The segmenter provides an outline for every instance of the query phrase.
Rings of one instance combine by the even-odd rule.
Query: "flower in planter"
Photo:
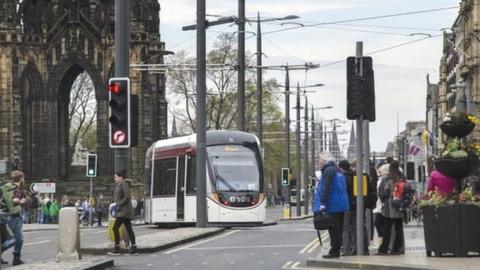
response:
[[[448,141],[446,149],[442,152],[440,156],[443,158],[448,158],[457,159],[466,158],[469,156],[468,155],[467,151],[463,150],[461,146],[460,140],[457,138],[453,138]]]
[[[477,117],[473,115],[468,115],[468,120],[476,125],[480,125],[480,119]]]

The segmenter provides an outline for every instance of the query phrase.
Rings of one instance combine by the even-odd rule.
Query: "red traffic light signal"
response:
[[[111,148],[127,148],[131,146],[130,100],[130,82],[128,77],[119,77],[117,78],[110,78],[108,87],[109,95],[109,135],[110,137],[109,142]]]
[[[121,91],[121,87],[119,83],[113,82],[114,83],[109,83],[108,89],[110,93],[112,93],[116,95],[119,95]]]

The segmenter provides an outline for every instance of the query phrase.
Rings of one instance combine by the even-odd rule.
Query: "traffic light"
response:
[[[86,175],[88,177],[96,177],[97,175],[97,155],[95,154],[88,154],[87,158]]]
[[[128,77],[120,77],[118,78],[110,78],[108,87],[109,95],[109,132],[110,138],[109,140],[111,148],[127,148],[131,146],[130,117],[130,82]]]
[[[290,180],[290,169],[288,168],[282,168],[282,186],[289,186]]]
[[[363,69],[363,75],[358,74],[358,66],[359,62],[356,62],[356,57],[347,57],[347,119],[352,120],[358,119],[362,115],[364,120],[375,121],[375,108],[374,73],[372,66],[372,57],[365,57],[361,58]]]

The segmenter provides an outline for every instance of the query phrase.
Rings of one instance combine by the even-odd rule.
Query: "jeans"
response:
[[[346,211],[344,217],[343,243],[343,253],[349,255],[353,255],[357,254],[357,238],[356,217],[357,219],[356,211]],[[368,245],[369,243],[368,238],[367,229],[365,224],[367,219],[364,219],[365,223],[364,222],[364,250],[365,254],[368,254]]]
[[[4,251],[13,246],[14,246],[14,254],[20,255],[23,244],[23,220],[20,214],[14,214],[16,215],[7,216],[6,221],[7,224],[10,228],[13,234],[13,238],[3,243],[2,247],[2,251]]]
[[[123,218],[119,217],[121,218],[116,218],[115,222],[113,226],[113,229],[115,241],[115,245],[118,246],[120,242],[119,228],[123,223],[127,231],[129,239],[133,247],[136,243],[135,239],[135,235],[132,228],[131,221],[129,218]]]
[[[98,226],[102,226],[102,218],[103,212],[101,211],[97,211]]]
[[[23,223],[25,224],[30,223],[30,212],[27,210],[23,209],[22,212]]]
[[[391,236],[392,226],[394,226],[395,232],[395,238],[393,246],[392,252],[401,252],[402,248],[404,244],[403,219],[402,218],[385,218],[384,235],[382,243],[380,247],[379,248],[379,252],[381,252],[386,253],[390,244]]]

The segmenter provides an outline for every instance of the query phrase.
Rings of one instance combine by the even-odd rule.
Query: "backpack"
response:
[[[401,210],[403,210],[411,205],[413,198],[413,189],[412,185],[405,180],[401,180],[394,183],[394,189],[392,195],[392,199],[391,203],[394,208]]]

